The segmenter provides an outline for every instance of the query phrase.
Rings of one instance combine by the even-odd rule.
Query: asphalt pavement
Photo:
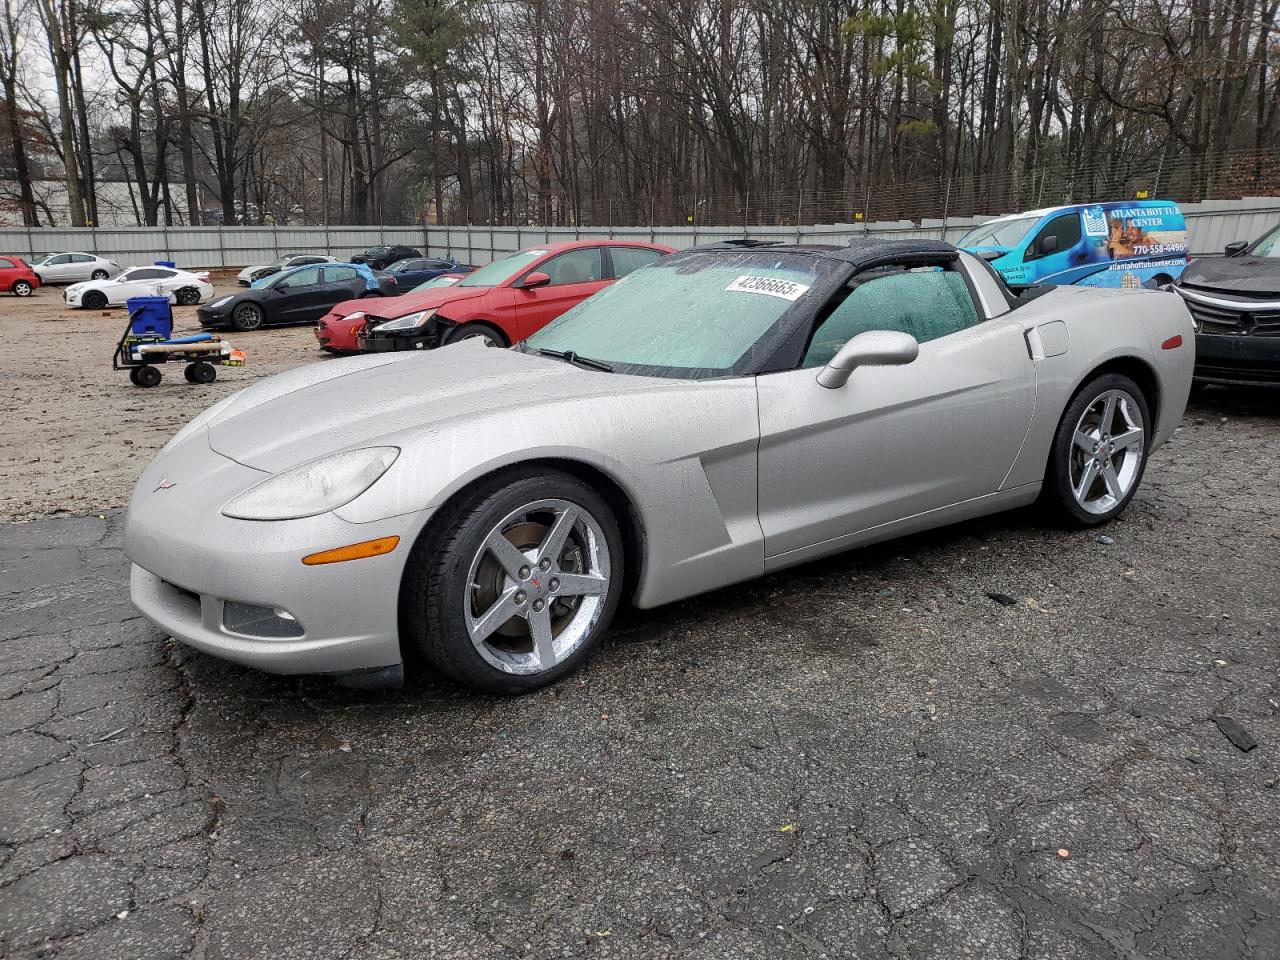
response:
[[[1280,397],[1210,391],[1153,461],[1131,510],[1101,533],[1057,530],[1026,510],[831,559],[656,611],[628,614],[585,670],[551,689],[517,699],[483,698],[422,675],[396,694],[347,692],[320,678],[274,678],[231,666],[174,645],[130,610],[119,513],[0,526],[0,956],[73,958],[736,958],[1274,958],[1280,956],[1280,645]]]

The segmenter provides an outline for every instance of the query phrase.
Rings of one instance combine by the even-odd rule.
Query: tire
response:
[[[190,372],[188,378],[192,383],[203,385],[211,384],[217,379],[217,368],[210,363],[201,361],[189,365],[188,369]]]
[[[1112,373],[1095,377],[1080,388],[1067,405],[1054,437],[1042,495],[1047,505],[1073,526],[1092,527],[1107,522],[1123,511],[1139,487],[1145,469],[1152,421],[1147,399],[1136,383],[1124,375]],[[1103,423],[1110,409],[1110,423]]]
[[[82,297],[81,304],[84,308],[96,310],[106,308],[108,304],[107,296],[100,291],[88,291]]]
[[[522,469],[483,482],[458,501],[446,528],[429,527],[414,546],[401,587],[401,637],[441,672],[469,688],[494,694],[517,695],[546,685],[575,670],[599,643],[620,601],[625,573],[622,537],[614,513],[602,497],[576,477],[551,469]],[[571,593],[559,583],[572,575],[590,586],[586,592]],[[552,544],[547,541],[572,510],[572,526]],[[534,624],[542,625],[542,646],[534,638]],[[510,618],[499,622],[498,610],[511,610]],[[496,554],[487,544],[495,542],[503,545]]]
[[[454,327],[444,338],[443,345],[447,345],[471,339],[482,338],[490,345],[504,348],[508,346],[506,339],[501,331],[489,324],[481,322],[471,322]]]
[[[145,388],[151,388],[159,385],[162,379],[161,371],[155,366],[148,364],[136,368],[131,376],[135,385]]]
[[[200,300],[200,292],[196,288],[188,287],[184,287],[177,290],[175,294],[176,304],[189,306],[199,304]]]
[[[28,297],[32,295],[34,289],[29,281],[25,280],[17,280],[12,287],[12,292],[19,297]]]
[[[109,275],[106,270],[99,269],[93,271],[90,280],[103,280],[108,279]]]
[[[237,306],[233,313],[231,323],[235,330],[245,332],[259,329],[263,324],[265,318],[261,307],[255,303],[247,302]]]

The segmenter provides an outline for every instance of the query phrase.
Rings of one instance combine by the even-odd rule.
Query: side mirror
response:
[[[909,334],[896,331],[868,331],[854,337],[845,344],[831,361],[818,374],[817,381],[823,387],[834,389],[844,386],[853,370],[861,366],[901,365],[913,362],[919,354],[919,342]]]
[[[1249,241],[1234,241],[1225,245],[1224,252],[1227,257],[1234,257],[1243,254],[1249,245]]]
[[[539,271],[535,271],[527,276],[520,286],[525,289],[532,289],[545,286],[551,283],[551,277],[546,273]]]
[[[1057,235],[1050,235],[1041,239],[1039,243],[1039,247],[1041,254],[1049,254],[1057,251],[1059,244]]]

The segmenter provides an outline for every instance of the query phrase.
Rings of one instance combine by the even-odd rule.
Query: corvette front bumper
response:
[[[363,352],[385,352],[413,350],[435,349],[441,345],[444,332],[454,324],[442,324],[434,317],[421,327],[409,330],[389,332],[381,332],[371,329],[379,322],[381,318],[370,317],[365,327],[357,336],[357,349]]]
[[[202,438],[194,438],[152,464],[140,481],[130,506],[124,549],[132,565],[130,587],[131,602],[147,619],[180,642],[214,656],[273,673],[348,673],[390,667],[401,663],[398,630],[398,596],[403,567],[419,528],[413,515],[357,525],[330,513],[298,520],[262,522],[231,519],[220,514],[222,502],[269,476],[212,452]],[[311,553],[388,536],[400,536],[400,544],[388,554],[345,562],[308,566],[301,559]]]

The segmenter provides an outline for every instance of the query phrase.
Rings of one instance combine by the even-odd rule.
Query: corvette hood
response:
[[[1180,284],[1197,289],[1254,295],[1269,295],[1280,296],[1280,259],[1248,256],[1192,260],[1180,278]]]
[[[318,363],[267,379],[239,393],[211,421],[207,441],[215,451],[245,465],[273,473],[347,448],[399,443],[398,434],[411,429],[416,433],[443,433],[452,421],[480,419],[489,414],[516,413],[511,419],[513,429],[519,429],[525,411],[576,398],[670,388],[669,381],[594,372],[558,360],[487,347],[473,340],[432,351],[374,355]]]

